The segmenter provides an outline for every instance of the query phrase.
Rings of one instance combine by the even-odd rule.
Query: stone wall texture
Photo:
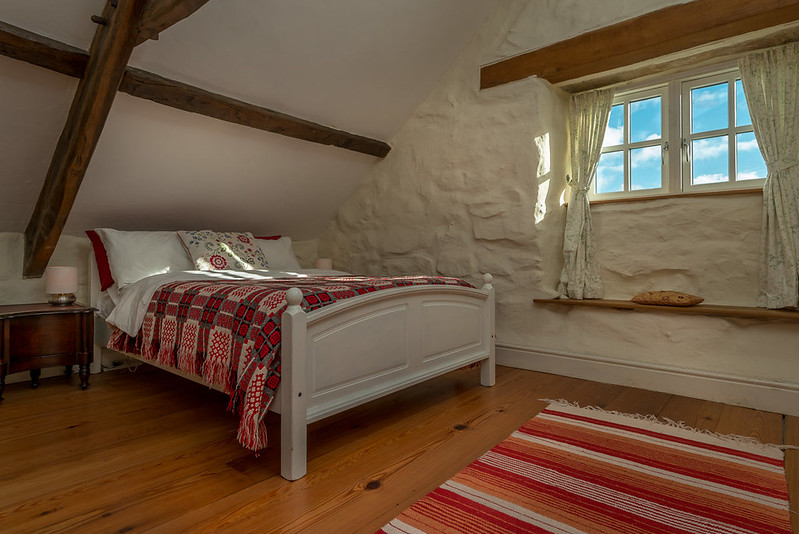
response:
[[[651,314],[533,305],[533,297],[553,297],[562,265],[561,245],[566,211],[563,202],[568,161],[567,94],[535,77],[484,91],[477,89],[480,65],[680,1],[505,0],[423,103],[391,141],[393,151],[373,169],[317,242],[320,256],[332,256],[337,267],[357,273],[380,274],[426,273],[459,276],[478,284],[482,271],[494,274],[497,293],[497,341],[500,346],[597,357],[682,368],[688,371],[799,385],[799,368],[794,361],[799,334],[796,324],[655,313]],[[598,205],[593,210],[606,298],[627,299],[644,290],[675,289],[702,295],[708,303],[755,306],[757,289],[757,263],[761,217],[761,195],[753,194]]]

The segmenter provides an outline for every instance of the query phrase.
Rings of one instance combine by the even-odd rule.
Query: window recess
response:
[[[600,159],[589,196],[592,201],[655,197],[666,195],[761,188],[766,175],[766,167],[756,142],[738,70],[730,65],[709,72],[672,78],[659,84],[617,92],[609,118]]]

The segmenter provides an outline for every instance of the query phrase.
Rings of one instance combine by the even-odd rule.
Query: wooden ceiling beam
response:
[[[76,78],[82,78],[87,65],[89,56],[85,51],[47,37],[36,34],[0,21],[0,54]]]
[[[381,158],[386,156],[392,148],[387,143],[344,131],[214,93],[128,66],[121,82],[119,90],[136,97],[144,98],[164,105],[246,126],[303,140],[338,147]],[[72,76],[81,78],[89,56],[84,52],[59,42],[0,22],[0,54]]]
[[[138,23],[147,0],[109,0],[103,14],[104,24],[98,25],[90,50],[88,62],[75,94],[66,123],[58,142],[37,203],[25,232],[25,255],[23,267],[23,277],[41,277],[61,234],[116,94],[138,35]]]
[[[146,6],[139,25],[139,36],[136,43],[137,45],[142,43],[149,39],[158,39],[158,35],[164,30],[189,16],[208,2],[208,0],[150,0]]]
[[[631,65],[730,38],[799,20],[799,0],[694,0],[688,3],[675,5],[587,33],[535,50],[482,67],[480,74],[480,88],[485,89],[533,76],[537,76],[556,84]]]
[[[122,92],[178,109],[302,140],[326,145],[330,145],[382,158],[388,154],[390,147],[387,143],[339,130],[221,95],[137,69],[128,67],[119,89]]]

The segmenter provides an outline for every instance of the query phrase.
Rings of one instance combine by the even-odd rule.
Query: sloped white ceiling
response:
[[[134,50],[130,65],[179,81],[350,132],[389,141],[469,41],[496,4],[496,0],[212,0],[195,14]],[[180,111],[119,93],[64,231],[77,236],[86,228],[105,226],[127,229],[209,228],[285,234],[302,240],[316,236],[378,159],[341,149],[300,141]],[[76,86],[76,80],[0,56],[0,162],[0,231],[23,232],[34,206]],[[89,16],[103,12],[104,0],[3,0],[0,4],[0,20],[88,50],[94,30]]]

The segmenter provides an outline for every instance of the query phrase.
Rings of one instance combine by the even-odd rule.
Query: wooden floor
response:
[[[662,416],[702,429],[753,436],[765,442],[799,444],[799,419],[678,396],[500,367],[495,388],[480,387],[478,370],[458,371],[312,425],[309,434],[309,475],[293,484],[279,477],[279,450],[272,446],[257,458],[235,443],[236,417],[226,412],[226,396],[147,366],[134,371],[120,370],[92,376],[89,390],[79,390],[77,377],[45,379],[36,391],[22,384],[8,385],[0,409],[0,531],[4,533],[91,532],[150,532],[165,533],[214,532],[259,533],[276,532],[371,533],[504,438],[547,405],[540,398],[559,398],[612,410]],[[786,452],[786,468],[792,499],[794,533],[799,531],[796,510],[799,497],[799,451]],[[277,416],[268,418],[269,440],[279,444],[279,422]]]

